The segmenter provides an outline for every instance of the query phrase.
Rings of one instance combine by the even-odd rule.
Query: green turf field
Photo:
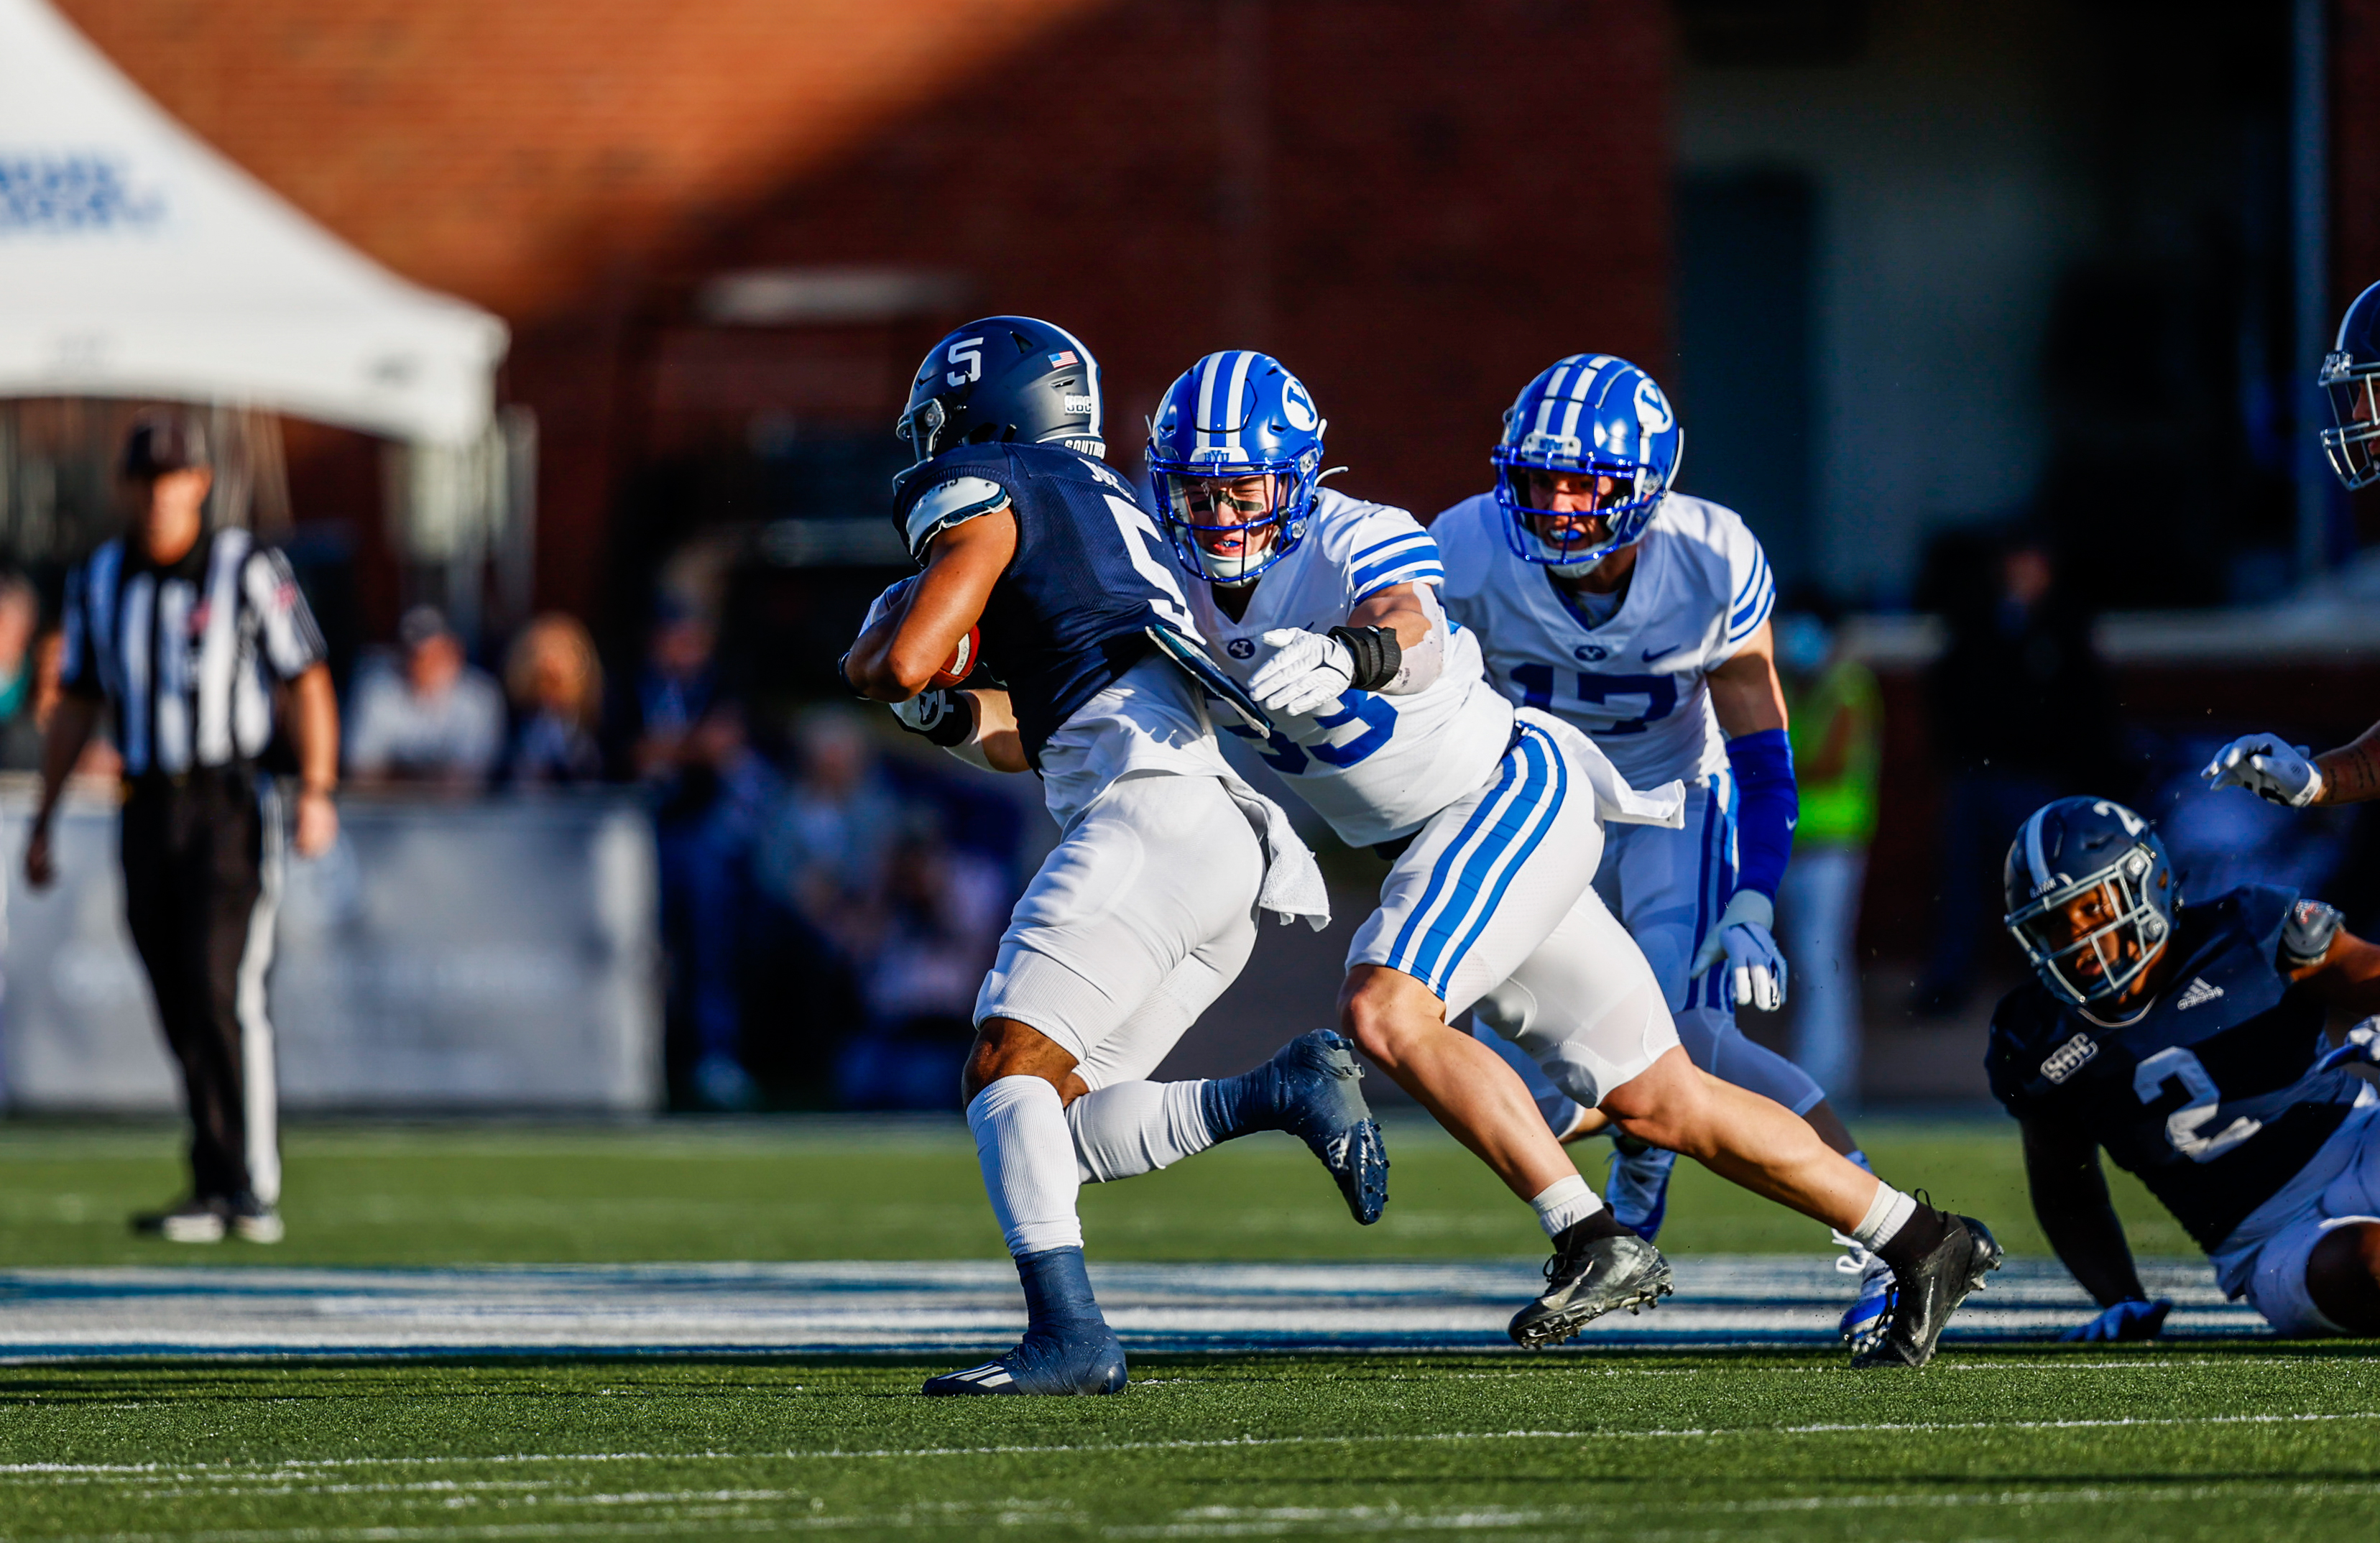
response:
[[[912,1534],[1158,1538],[1452,1533],[1548,1538],[2330,1538],[2380,1531],[2380,1365],[2368,1345],[2243,1343],[2106,1348],[1958,1348],[1923,1375],[1853,1375],[1820,1354],[1557,1353],[1540,1356],[1145,1357],[1121,1400],[923,1402],[916,1384],[942,1364],[754,1357],[0,1366],[0,1538],[397,1539]],[[669,1126],[605,1131],[300,1127],[288,1140],[287,1245],[180,1249],[126,1237],[123,1212],[170,1195],[176,1172],[168,1130],[0,1125],[0,1263],[428,1263],[997,1257],[964,1135],[907,1127]],[[1085,1198],[1093,1254],[1111,1260],[1518,1255],[1540,1248],[1524,1212],[1442,1137],[1396,1127],[1390,1220],[1356,1230],[1300,1148],[1265,1137]],[[1980,1125],[1872,1128],[1871,1145],[1887,1173],[1991,1219],[2013,1251],[2039,1252],[2006,1131]],[[1664,1243],[1680,1253],[1818,1247],[1811,1229],[1682,1172]],[[2143,1253],[2182,1253],[2180,1237],[2130,1187],[2119,1196]]]
[[[540,1130],[459,1126],[295,1127],[285,1140],[287,1242],[270,1250],[232,1244],[202,1252],[207,1262],[340,1265],[998,1257],[1001,1251],[965,1128],[897,1123],[880,1130],[835,1122]],[[1413,1258],[1537,1254],[1543,1245],[1531,1216],[1468,1154],[1427,1124],[1390,1123],[1391,1203],[1378,1225],[1355,1228],[1311,1157],[1286,1136],[1250,1136],[1162,1172],[1085,1191],[1082,1207],[1092,1257],[1111,1260]],[[129,1236],[126,1215],[171,1198],[179,1181],[175,1135],[168,1126],[94,1127],[0,1124],[0,1262],[22,1266],[185,1262],[190,1249]],[[1905,1186],[1925,1185],[1939,1204],[1985,1217],[2011,1250],[2043,1252],[2024,1196],[2012,1124],[1981,1123],[1927,1126],[1870,1124],[1863,1133],[1881,1173]],[[1800,1251],[1824,1245],[1813,1225],[1682,1163],[1662,1245],[1672,1253]],[[2115,1172],[2119,1202],[2143,1255],[2190,1254],[2188,1238],[2128,1177]],[[1593,1180],[1609,1148],[1592,1142],[1578,1149]]]
[[[201,1369],[0,1370],[0,1536],[303,1540],[941,1534],[1079,1538],[1293,1537],[1374,1533],[1580,1538],[2335,1538],[2370,1536],[2380,1507],[2380,1367],[2350,1348],[2278,1353],[1964,1353],[1921,1376],[1855,1378],[1825,1359],[1795,1355],[1206,1360],[1143,1365],[1138,1385],[1115,1401],[919,1400],[917,1366],[660,1363]]]

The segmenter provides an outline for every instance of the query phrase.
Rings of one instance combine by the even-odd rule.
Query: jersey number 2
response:
[[[2214,1081],[2197,1057],[2189,1050],[2175,1046],[2159,1051],[2138,1063],[2133,1081],[2136,1095],[2144,1105],[2160,1101],[2169,1080],[2180,1082],[2186,1102],[2167,1116],[2167,1136],[2174,1148],[2198,1163],[2209,1161],[2255,1135],[2262,1128],[2261,1122],[2241,1114],[2215,1135],[2205,1134],[2205,1128],[2216,1116],[2221,1098]]]

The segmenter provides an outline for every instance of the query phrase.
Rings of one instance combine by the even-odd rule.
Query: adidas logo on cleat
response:
[[[949,1375],[949,1380],[971,1383],[985,1389],[994,1389],[1006,1386],[1015,1381],[1013,1373],[1004,1364],[996,1361]]]
[[[2176,1002],[2177,1011],[2185,1011],[2218,999],[2225,994],[2223,990],[2207,982],[2202,978],[2193,978]]]

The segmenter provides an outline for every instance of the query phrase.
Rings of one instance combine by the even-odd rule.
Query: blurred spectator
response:
[[[1815,598],[1779,620],[1775,633],[1800,796],[1800,813],[1791,856],[1778,897],[1791,984],[1793,1022],[1792,1058],[1820,1084],[1838,1109],[1856,1105],[1859,1094],[1862,1018],[1861,973],[1854,945],[1868,847],[1876,829],[1881,743],[1881,693],[1874,673],[1844,652],[1834,608]]]
[[[592,639],[583,626],[567,614],[549,614],[534,618],[514,641],[505,664],[505,683],[516,720],[508,761],[508,778],[515,784],[559,784],[596,782],[604,774],[603,756],[597,734],[602,717],[603,676]]]
[[[462,643],[436,609],[424,605],[407,611],[399,624],[400,662],[374,660],[364,666],[355,686],[347,744],[349,770],[358,783],[413,782],[471,789],[485,784],[503,751],[504,709],[502,693],[492,678],[468,662]]]
[[[836,703],[810,710],[795,726],[798,777],[772,817],[756,853],[755,872],[761,888],[847,957],[856,958],[876,930],[887,862],[902,824],[903,808],[878,772],[868,732],[856,710]]]
[[[837,1063],[837,1097],[846,1108],[952,1108],[956,1106],[959,1075],[973,1032],[973,1009],[983,975],[992,963],[1012,900],[1007,876],[997,863],[948,844],[937,811],[922,807],[911,809],[885,866],[879,925],[864,963],[864,998],[869,1016],[868,1031],[845,1047]]]
[[[664,598],[648,638],[647,650],[634,681],[632,739],[627,758],[639,780],[666,783],[676,775],[682,742],[708,708],[716,691],[716,629],[707,617],[674,600]]]
[[[2092,639],[2093,616],[2070,597],[2046,541],[2022,534],[1981,564],[1967,563],[1938,601],[1949,630],[1948,647],[1927,674],[1928,727],[1945,778],[1936,943],[1912,1006],[1924,1014],[1948,1014],[1959,1006],[1973,989],[1978,938],[1985,915],[1999,915],[1999,875],[2009,844],[2026,816],[2055,796],[2088,792],[2123,798],[2112,695]]]
[[[638,730],[632,755],[639,774],[657,793],[656,838],[661,869],[664,943],[670,954],[670,1018],[693,1039],[687,1094],[701,1108],[729,1112],[758,1107],[762,1092],[746,1066],[740,972],[753,846],[782,796],[782,780],[749,744],[741,704],[714,694],[713,628],[698,615],[667,614],[655,625],[637,682]]]
[[[25,578],[12,574],[0,577],[0,763],[18,770],[38,767],[40,735],[34,722],[37,669],[35,637],[41,616],[37,591]]]

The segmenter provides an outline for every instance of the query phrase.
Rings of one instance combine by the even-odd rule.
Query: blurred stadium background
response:
[[[286,1108],[298,1114],[949,1109],[976,977],[1049,832],[1033,786],[975,774],[841,700],[828,673],[871,595],[904,568],[884,514],[908,367],[946,327],[988,310],[1059,316],[1100,353],[1115,424],[1131,426],[1184,362],[1217,346],[1273,350],[1315,386],[1353,489],[1427,515],[1479,488],[1500,407],[1552,357],[1588,348],[1637,358],[1673,388],[1692,443],[1681,485],[1744,513],[1800,607],[1833,610],[1882,687],[1880,806],[1859,925],[1865,1052],[1838,1099],[1907,1112],[1975,1110],[1985,1014],[2015,963],[1980,892],[1998,862],[1994,792],[2076,775],[2157,811],[2196,888],[2262,877],[2322,890],[2368,932],[2380,918],[2370,815],[2273,820],[2251,799],[2196,800],[2186,772],[2230,731],[2277,724],[2336,744],[2380,713],[2380,508],[2338,492],[2314,448],[2313,372],[2345,298],[2380,273],[2380,3],[1890,0],[704,0],[700,3],[0,0],[21,90],[0,93],[0,765],[31,766],[62,573],[121,519],[107,470],[126,420],[144,400],[202,404],[231,462],[215,509],[285,545],[332,638],[354,755],[340,848],[292,872],[273,986]],[[17,871],[29,784],[0,793],[8,892],[0,1095],[12,1116],[168,1112],[175,1093],[115,902],[103,753],[68,831],[67,885],[31,898]],[[1175,1074],[1233,1069],[1324,1018],[1373,859],[1334,852],[1342,919],[1321,937],[1269,929],[1247,975],[1178,1052]],[[372,750],[369,723],[409,705],[465,723],[425,759]],[[2057,735],[2088,761],[2040,762]]]

